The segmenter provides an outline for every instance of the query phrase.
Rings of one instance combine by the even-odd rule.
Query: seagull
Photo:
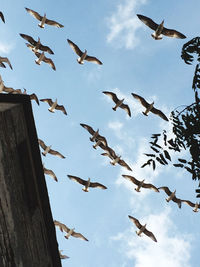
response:
[[[55,174],[52,170],[48,169],[45,168],[43,164],[44,175],[45,174],[46,174],[50,176],[57,182],[58,182],[58,180]]]
[[[51,66],[53,70],[56,70],[56,68],[53,61],[52,60],[52,59],[46,57],[43,51],[42,53],[39,52],[35,52],[35,54],[38,58],[36,61],[35,59],[35,63],[39,65],[40,65],[42,61],[43,61]]]
[[[22,94],[22,93],[21,89],[12,89],[14,88],[4,86],[3,91],[7,92],[9,94]]]
[[[46,146],[44,142],[45,141],[43,141],[40,139],[38,139],[39,146],[40,145],[43,149],[44,151],[42,153],[45,157],[47,153],[49,153],[53,155],[57,156],[61,158],[65,158],[65,156],[64,156],[60,153],[59,152],[52,149],[51,150],[51,146]]]
[[[128,214],[129,219],[134,223],[139,230],[140,231],[136,231],[136,234],[139,236],[141,236],[142,233],[146,234],[146,235],[152,239],[153,241],[157,242],[156,238],[155,238],[154,234],[146,229],[146,223],[145,225],[141,225],[139,221],[140,220],[138,220],[135,218],[129,215]]]
[[[183,202],[194,208],[193,210],[194,212],[198,212],[198,209],[200,209],[200,204],[198,202],[194,203],[190,202],[192,201],[186,200],[182,200],[182,202]]]
[[[132,170],[126,162],[122,159],[121,160],[121,156],[117,156],[114,150],[108,146],[104,146],[102,143],[101,148],[105,150],[106,152],[101,154],[101,155],[106,156],[107,156],[111,159],[113,160],[111,161],[110,162],[111,165],[116,165],[117,163],[122,166],[126,168],[127,170],[132,171]]]
[[[84,60],[85,60],[101,65],[103,64],[100,60],[95,57],[91,56],[88,56],[87,54],[87,50],[84,51],[86,52],[82,52],[76,44],[71,41],[72,40],[67,39],[68,42],[70,46],[73,50],[79,57],[77,60],[78,63],[80,64],[84,64]]]
[[[166,121],[168,121],[168,119],[163,112],[157,109],[153,106],[154,104],[154,102],[153,102],[150,104],[142,97],[136,94],[132,93],[132,96],[138,100],[139,100],[142,105],[146,108],[145,112],[141,112],[146,116],[148,116],[148,114],[150,111],[155,114],[159,116]]]
[[[127,112],[130,117],[131,117],[131,112],[129,106],[127,104],[123,104],[124,99],[119,100],[116,94],[112,92],[104,91],[102,92],[107,95],[112,98],[112,99],[115,103],[116,105],[112,108],[115,112],[118,107],[119,107],[123,109]]]
[[[154,190],[155,192],[159,192],[158,188],[153,185],[154,184],[144,183],[144,180],[140,181],[133,177],[134,176],[126,175],[121,175],[125,178],[129,180],[136,185],[137,185],[137,188],[134,189],[138,192],[140,192],[140,188],[142,187],[144,188],[148,188]]]
[[[73,230],[76,228],[69,229],[71,228],[69,228],[64,224],[63,224],[58,221],[54,220],[55,227],[56,226],[58,226],[63,233],[63,231],[67,233],[69,233],[64,237],[67,239],[72,235],[74,237],[79,238],[83,240],[87,241],[89,240],[82,235],[83,234],[77,233]]]
[[[88,131],[92,136],[91,138],[90,136],[90,141],[94,142],[95,140],[96,142],[97,143],[93,146],[96,150],[96,147],[100,145],[102,142],[106,147],[107,145],[107,141],[105,137],[100,135],[99,134],[99,129],[96,131],[94,131],[92,127],[86,124],[84,124],[80,123],[80,125]]]
[[[5,19],[3,14],[0,10],[0,17],[5,24]]]
[[[33,16],[35,18],[40,21],[42,21],[37,25],[41,28],[44,28],[45,24],[53,26],[60,28],[64,27],[63,25],[55,21],[47,19],[46,16],[46,14],[43,15],[45,16],[42,16],[38,13],[35,11],[28,8],[25,8],[27,12]]]
[[[64,250],[59,250],[59,253],[60,259],[65,259],[70,258],[66,255],[63,255],[62,252]]]
[[[142,15],[138,14],[137,13],[138,18],[145,24],[150,28],[155,31],[151,36],[156,40],[160,40],[162,39],[162,35],[165,35],[169,37],[178,38],[183,39],[187,37],[181,33],[177,31],[172,29],[168,29],[163,26],[164,24],[164,20],[159,24],[155,23],[152,19]]]
[[[176,191],[176,190],[173,192],[170,191],[168,187],[162,186],[164,187],[159,187],[158,190],[162,189],[162,191],[163,189],[168,196],[170,196],[165,200],[168,202],[171,200],[176,203],[177,203],[178,207],[181,208],[181,204],[182,200],[178,198],[177,199],[175,195]]]
[[[39,101],[37,95],[34,93],[30,94],[29,95],[31,100],[35,100],[38,105],[39,105]],[[23,94],[27,95],[27,91],[24,87],[23,90],[24,88]]]
[[[82,189],[84,192],[88,192],[89,191],[89,187],[91,187],[95,188],[95,187],[103,189],[107,189],[107,187],[99,183],[95,182],[91,182],[90,179],[90,177],[88,180],[84,180],[76,176],[68,175],[66,176],[70,177],[68,178],[79,183],[80,184],[84,185],[84,188]]]
[[[3,67],[7,67],[2,63],[4,62],[8,64],[11,70],[12,69],[13,69],[11,64],[8,58],[6,57],[0,57],[0,65]]]
[[[40,39],[38,36],[38,41],[36,41],[30,36],[25,34],[21,34],[20,32],[20,36],[24,39],[28,41],[31,45],[27,44],[26,44],[33,52],[37,52],[39,50],[46,52],[48,52],[50,54],[54,54],[54,52],[47,46],[42,45],[40,41]]]
[[[40,101],[45,102],[49,104],[50,108],[48,108],[49,111],[53,113],[55,112],[55,108],[57,110],[61,110],[66,116],[67,114],[67,113],[63,105],[58,105],[57,102],[57,98],[54,103],[52,100],[53,99],[40,99]]]

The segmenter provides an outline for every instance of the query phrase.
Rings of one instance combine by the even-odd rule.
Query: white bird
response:
[[[146,234],[149,237],[154,241],[157,242],[157,240],[152,232],[148,231],[146,228],[146,223],[145,225],[141,225],[141,223],[135,218],[129,215],[128,214],[129,219],[134,223],[139,230],[140,231],[136,231],[136,234],[139,236],[141,236],[142,233]]]
[[[27,12],[33,16],[35,18],[41,22],[37,25],[41,28],[44,28],[45,24],[58,27],[59,28],[65,27],[63,25],[53,20],[50,20],[46,18],[46,14],[43,15],[45,16],[42,16],[38,13],[35,11],[28,8],[25,8]]]
[[[182,200],[183,203],[185,203],[190,206],[194,208],[193,210],[194,212],[198,212],[198,211],[200,208],[200,204],[198,202],[194,203],[190,202],[192,201],[186,200]]]
[[[70,40],[68,38],[67,40],[70,46],[73,50],[79,57],[77,60],[78,63],[80,64],[84,64],[84,60],[88,61],[101,65],[103,64],[100,60],[93,56],[91,56],[87,55],[87,50],[84,51],[86,52],[82,52],[78,46]]]
[[[136,99],[140,101],[140,103],[147,109],[143,112],[142,113],[147,116],[148,116],[148,113],[151,112],[159,116],[163,119],[167,121],[168,121],[168,119],[165,114],[161,111],[157,109],[153,106],[154,104],[154,102],[153,102],[150,104],[142,97],[136,94],[132,93],[132,96]]]
[[[123,103],[124,101],[124,99],[118,99],[117,95],[115,93],[107,91],[103,91],[103,93],[107,95],[114,101],[116,105],[112,108],[115,112],[118,107],[119,107],[125,110],[130,117],[131,117],[131,113],[130,109],[128,105]]]
[[[148,183],[144,183],[144,180],[140,181],[135,178],[135,177],[128,175],[121,175],[125,178],[129,180],[136,185],[137,185],[137,188],[134,189],[138,192],[140,192],[140,188],[143,187],[141,188],[146,188],[154,190],[155,192],[159,192],[158,188],[156,187],[152,184]]]
[[[61,222],[54,220],[54,225],[59,227],[59,228],[63,233],[63,231],[67,233],[68,234],[64,237],[67,239],[71,236],[82,239],[83,240],[88,241],[88,239],[84,237],[81,233],[78,233],[73,230],[76,228],[69,229],[71,228],[69,228],[64,224],[61,223]]]
[[[48,98],[46,99],[40,99],[40,101],[44,102],[49,104],[50,108],[48,108],[49,111],[53,113],[56,111],[54,110],[58,110],[62,111],[66,116],[67,114],[67,113],[63,105],[58,105],[57,102],[57,98],[53,103],[52,99],[48,99]]]
[[[165,192],[169,197],[165,200],[168,202],[172,200],[173,202],[177,203],[178,207],[181,208],[181,206],[182,200],[178,198],[175,196],[176,192],[176,190],[173,192],[170,191],[168,187],[162,186],[164,187],[159,187],[158,190],[162,189],[162,190],[166,191]]]
[[[39,65],[40,65],[42,61],[50,65],[53,70],[57,70],[56,69],[54,62],[53,63],[52,59],[46,57],[43,51],[42,53],[39,52],[35,52],[35,56],[36,55],[38,59],[35,60],[35,63]]]
[[[43,149],[44,151],[42,153],[45,157],[47,153],[49,153],[53,155],[57,156],[61,158],[65,158],[65,156],[64,156],[59,152],[52,149],[51,150],[51,146],[47,146],[41,139],[38,139],[39,146],[40,145]]]
[[[142,15],[138,14],[137,13],[138,18],[146,25],[150,28],[155,31],[151,36],[156,40],[160,40],[162,39],[162,35],[165,35],[169,37],[178,38],[183,39],[187,37],[181,33],[177,31],[172,29],[168,29],[163,26],[164,24],[164,20],[159,24],[155,23],[152,19]]]
[[[82,189],[84,192],[88,192],[89,191],[89,187],[95,188],[95,187],[103,189],[107,189],[107,187],[102,184],[101,184],[97,182],[92,182],[91,183],[90,178],[88,180],[84,180],[76,176],[68,175],[66,176],[70,177],[68,178],[74,181],[79,183],[80,184],[84,185],[84,188]]]

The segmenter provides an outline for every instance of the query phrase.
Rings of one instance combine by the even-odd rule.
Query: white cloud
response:
[[[108,44],[113,42],[116,47],[124,47],[127,49],[131,49],[135,47],[135,46],[139,44],[139,40],[136,35],[136,32],[138,28],[142,27],[142,25],[136,15],[136,7],[146,3],[146,0],[123,0],[117,7],[117,11],[111,15],[111,17],[107,19],[108,25],[110,31],[108,35],[107,36],[107,40]]]
[[[13,48],[13,45],[8,44],[0,42],[0,53],[5,54],[9,54]]]
[[[119,233],[114,237],[110,238],[116,241],[120,241],[120,251],[125,253],[129,259],[133,259],[135,262],[134,267],[153,267],[159,265],[159,267],[191,267],[189,262],[190,258],[191,240],[191,236],[182,233],[178,231],[173,222],[170,218],[171,214],[171,209],[167,207],[163,212],[158,214],[150,215],[140,220],[141,224],[147,223],[147,229],[153,232],[158,242],[156,243],[151,240],[151,239],[143,234],[141,238],[137,236],[135,232],[136,228],[134,224],[130,220],[131,228],[123,233]]]

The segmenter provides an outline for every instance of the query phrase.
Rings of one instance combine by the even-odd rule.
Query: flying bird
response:
[[[47,46],[41,44],[40,39],[38,36],[38,41],[36,41],[30,36],[25,34],[21,34],[20,32],[20,36],[24,39],[28,41],[31,45],[27,44],[26,43],[27,47],[29,47],[33,52],[37,52],[39,50],[46,52],[48,52],[50,54],[54,54],[54,52]]]
[[[55,112],[55,109],[58,110],[62,111],[66,116],[67,114],[67,113],[63,105],[58,105],[57,102],[57,98],[53,103],[52,99],[40,99],[40,101],[45,102],[49,104],[50,108],[48,108],[49,111],[53,113]]]
[[[162,186],[164,187],[159,187],[158,190],[162,189],[162,191],[163,189],[168,196],[170,196],[165,200],[168,202],[171,200],[176,203],[177,203],[178,207],[181,208],[181,206],[182,200],[178,198],[175,196],[176,190],[173,192],[170,191],[168,187]]]
[[[124,99],[119,100],[116,94],[112,92],[107,91],[103,91],[103,93],[107,95],[112,98],[112,99],[115,103],[116,105],[112,108],[115,112],[118,107],[119,107],[125,110],[130,117],[131,117],[131,113],[130,109],[128,105],[123,103]]]
[[[65,259],[70,258],[66,255],[63,255],[62,252],[64,250],[59,250],[59,253],[60,259]]]
[[[64,27],[63,25],[53,20],[50,20],[46,18],[46,14],[43,15],[45,16],[42,16],[38,13],[35,11],[28,8],[25,8],[27,12],[35,18],[41,22],[37,25],[41,28],[44,28],[45,24],[52,26],[54,26],[60,28]]]
[[[39,101],[37,95],[34,93],[30,94],[29,95],[31,100],[35,100],[38,105],[39,105]],[[24,87],[23,90],[24,88],[23,94],[27,95],[27,91]]]
[[[150,104],[142,97],[136,94],[132,93],[132,96],[136,99],[140,101],[140,103],[147,109],[143,112],[142,113],[146,116],[148,116],[148,113],[151,112],[159,116],[166,121],[168,121],[168,119],[165,114],[161,111],[157,109],[153,106],[154,104],[154,102],[153,102]]]
[[[44,175],[45,174],[46,174],[50,176],[57,182],[58,182],[58,180],[55,174],[52,170],[48,169],[45,168],[43,164]]]
[[[70,46],[73,50],[79,57],[77,60],[78,63],[80,64],[84,64],[84,60],[88,61],[101,65],[103,64],[100,60],[93,56],[91,56],[87,55],[87,50],[84,51],[86,52],[82,52],[78,46],[70,40],[68,38],[67,40]]]
[[[6,66],[2,63],[4,62],[8,64],[11,70],[12,69],[13,69],[11,64],[8,58],[6,57],[0,57],[0,66],[5,68]]]
[[[198,211],[200,208],[200,204],[198,202],[194,203],[190,202],[192,201],[186,200],[182,200],[183,203],[185,203],[191,207],[195,209],[193,209],[194,212],[198,212]]]
[[[89,191],[89,187],[95,188],[95,187],[103,189],[107,189],[107,187],[97,182],[92,182],[91,183],[90,178],[88,180],[84,180],[76,176],[68,175],[66,176],[70,177],[68,178],[74,181],[79,183],[80,184],[84,185],[84,188],[82,189],[84,192],[88,192]]]
[[[42,153],[45,157],[47,153],[49,153],[53,155],[57,156],[61,158],[65,158],[65,156],[64,156],[59,152],[52,149],[51,150],[51,146],[47,146],[41,139],[38,139],[38,142],[40,146],[41,146],[44,151]]]
[[[146,234],[149,237],[154,241],[157,242],[157,240],[152,232],[148,231],[146,228],[146,223],[145,225],[141,225],[141,223],[135,218],[129,215],[128,214],[129,219],[134,223],[139,230],[140,231],[136,231],[136,234],[139,236],[141,236],[142,233]]]
[[[1,20],[5,23],[5,19],[3,14],[0,10],[0,16]]]
[[[129,180],[136,185],[137,185],[137,188],[134,189],[138,192],[140,192],[140,188],[143,187],[141,188],[146,188],[154,190],[155,192],[159,192],[158,188],[156,187],[152,184],[148,183],[144,183],[144,180],[140,181],[133,177],[134,176],[126,175],[121,175],[125,178]]]
[[[58,221],[54,220],[55,227],[56,226],[58,226],[62,232],[63,232],[63,231],[67,233],[68,234],[64,237],[67,239],[72,235],[74,237],[79,238],[83,240],[87,241],[89,240],[82,235],[83,234],[77,233],[74,231],[76,229],[74,228],[71,229],[69,228],[64,224],[63,224]]]
[[[36,55],[38,59],[35,60],[35,63],[39,65],[40,65],[42,61],[43,61],[48,64],[50,65],[53,70],[56,70],[56,68],[53,61],[52,60],[52,59],[46,57],[43,51],[42,53],[39,52],[35,52],[35,56]]]
[[[104,146],[102,143],[101,148],[105,150],[107,152],[105,152],[100,155],[107,156],[113,161],[110,161],[110,164],[114,166],[118,163],[120,165],[126,168],[127,170],[132,171],[132,170],[128,164],[122,159],[121,160],[121,156],[117,156],[114,150],[108,146]]]
[[[162,39],[162,35],[165,35],[169,37],[178,38],[183,39],[187,37],[181,33],[177,31],[172,29],[168,29],[164,27],[164,20],[159,24],[155,23],[152,19],[142,15],[138,14],[137,13],[138,18],[146,25],[150,28],[155,31],[151,36],[156,40],[160,40]]]
[[[106,147],[107,145],[107,141],[105,137],[100,135],[99,132],[99,130],[95,131],[94,131],[92,127],[86,124],[84,124],[80,123],[80,125],[88,131],[92,136],[91,138],[90,136],[90,141],[94,142],[95,140],[96,144],[93,146],[96,150],[97,145],[100,145],[102,142]]]

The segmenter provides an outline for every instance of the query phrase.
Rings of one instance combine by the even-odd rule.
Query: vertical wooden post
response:
[[[30,100],[29,96],[25,95],[10,95],[0,94],[0,267],[61,267],[55,231],[48,196],[38,144]]]

